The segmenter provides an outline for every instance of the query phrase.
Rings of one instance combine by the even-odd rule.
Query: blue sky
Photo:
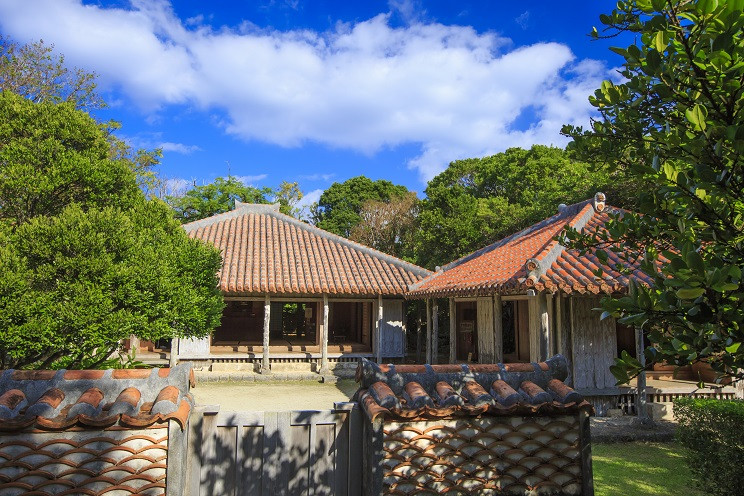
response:
[[[201,184],[230,173],[253,185],[275,187],[281,180],[298,181],[309,202],[335,181],[363,174],[375,179],[385,178],[422,193],[426,182],[455,159],[493,154],[512,146],[528,147],[535,143],[565,145],[559,131],[563,123],[586,124],[593,113],[586,98],[605,79],[613,77],[621,59],[607,49],[619,40],[592,42],[586,34],[598,23],[598,14],[612,11],[613,1],[555,2],[453,1],[324,1],[278,0],[264,1],[66,0],[0,0],[0,31],[23,43],[43,38],[65,54],[68,63],[99,73],[100,90],[111,106],[97,117],[122,121],[121,136],[140,148],[162,147],[165,153],[159,172],[176,188],[194,182]]]

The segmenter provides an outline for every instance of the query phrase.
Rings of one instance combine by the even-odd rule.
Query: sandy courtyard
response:
[[[348,401],[356,390],[358,385],[353,380],[342,380],[335,384],[305,381],[260,383],[246,382],[200,382],[191,391],[199,405],[220,405],[222,411],[271,411],[294,410],[324,410],[333,408],[333,402]]]

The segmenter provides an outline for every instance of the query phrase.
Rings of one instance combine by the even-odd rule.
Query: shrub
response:
[[[727,401],[711,399],[682,398],[675,401],[674,412],[679,424],[677,435],[679,441],[686,449],[686,459],[695,481],[708,495],[726,495],[741,494],[744,487],[744,473],[741,469],[744,464],[744,401],[733,400]]]

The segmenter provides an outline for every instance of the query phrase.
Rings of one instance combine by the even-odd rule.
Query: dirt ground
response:
[[[333,408],[333,402],[348,401],[359,386],[353,380],[340,380],[335,384],[305,381],[258,383],[244,382],[201,382],[191,391],[199,405],[220,405],[222,411],[271,411],[294,410],[323,410]]]

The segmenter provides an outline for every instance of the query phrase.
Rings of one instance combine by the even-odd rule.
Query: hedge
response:
[[[736,400],[722,400],[695,398],[682,398],[674,401],[674,414],[679,423],[676,436],[685,449],[685,456],[695,482],[707,494],[725,496],[744,493],[744,416],[744,401]]]

